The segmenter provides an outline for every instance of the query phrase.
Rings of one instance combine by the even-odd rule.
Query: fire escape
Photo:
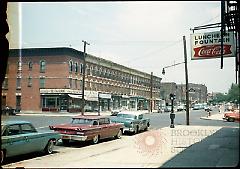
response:
[[[240,2],[238,1],[221,1],[221,21],[220,23],[216,23],[200,26],[192,28],[194,29],[189,29],[192,30],[194,34],[195,29],[196,30],[207,29],[213,28],[217,28],[217,27],[221,28],[221,48],[223,48],[223,38],[226,31],[230,32],[234,32],[235,36],[235,40],[236,40],[235,44],[236,49],[235,62],[236,84],[237,82],[240,86],[240,59],[239,55],[240,33]],[[223,67],[223,50],[221,50],[221,70]]]

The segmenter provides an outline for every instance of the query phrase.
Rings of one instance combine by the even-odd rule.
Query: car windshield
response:
[[[117,117],[126,118],[132,119],[136,119],[136,115],[130,114],[120,114],[120,112],[117,116]]]
[[[92,122],[97,120],[89,119],[75,118],[73,118],[71,123],[74,124],[90,124],[88,125],[92,124],[94,123]]]

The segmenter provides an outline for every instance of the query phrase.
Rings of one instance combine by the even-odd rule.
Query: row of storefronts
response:
[[[107,93],[103,93],[95,91],[84,91],[85,108],[84,106],[85,111],[93,112],[94,111],[109,111],[118,109],[135,110],[149,110],[149,100],[145,98],[139,96],[135,96],[119,95]],[[41,101],[41,107],[42,111],[60,111],[77,112],[81,111],[82,95],[80,90],[64,89],[40,89]],[[156,99],[153,103],[153,108],[157,108],[157,102]]]

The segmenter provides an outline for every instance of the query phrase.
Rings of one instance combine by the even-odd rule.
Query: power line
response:
[[[137,60],[135,59],[144,58],[146,57],[143,57],[148,55],[148,58],[155,55],[151,55],[153,54],[157,52],[158,52],[158,53],[171,47],[176,45],[177,44],[181,42],[181,40],[177,40],[179,41],[174,41],[176,42],[172,44],[167,46],[167,47],[159,49],[156,50],[141,56],[136,57],[130,60],[125,61],[122,63],[128,62],[128,63]]]

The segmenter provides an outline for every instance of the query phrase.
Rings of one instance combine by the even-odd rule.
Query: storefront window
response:
[[[59,98],[57,97],[43,97],[42,100],[42,107],[52,108],[56,108],[59,107]]]

